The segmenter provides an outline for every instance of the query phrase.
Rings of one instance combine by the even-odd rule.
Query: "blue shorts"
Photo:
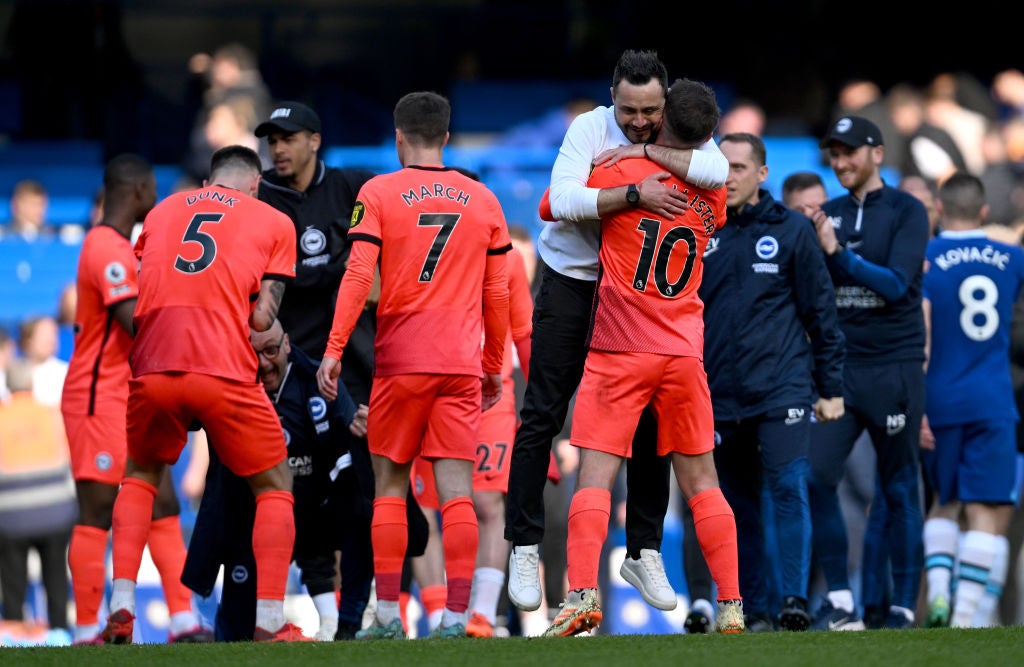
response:
[[[1016,423],[1012,420],[991,420],[952,425],[932,426],[935,442],[935,450],[923,450],[922,459],[926,471],[937,493],[941,504],[946,504],[952,501],[1004,504],[1016,504],[1018,499],[1018,461],[1016,445]]]

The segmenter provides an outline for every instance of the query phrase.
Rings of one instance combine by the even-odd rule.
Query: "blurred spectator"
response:
[[[908,84],[896,84],[887,95],[888,109],[894,126],[903,139],[903,151],[897,158],[896,167],[903,176],[921,176],[933,186],[937,186],[958,170],[965,170],[967,166],[963,156],[952,136],[946,131],[926,121],[924,97],[917,89]]]
[[[503,147],[538,148],[559,147],[570,124],[579,114],[592,110],[599,105],[596,101],[587,97],[577,97],[559,105],[537,118],[528,120],[513,126],[497,137],[492,145]]]
[[[59,408],[64,381],[69,363],[58,358],[58,326],[55,318],[51,316],[34,316],[23,321],[20,328],[20,346],[23,358],[30,364],[33,372],[32,384],[34,397],[43,405]]]
[[[882,165],[898,169],[897,159],[904,151],[902,134],[898,133],[891,119],[882,90],[876,82],[862,77],[854,77],[841,84],[833,111],[831,121],[846,115],[854,115],[866,118],[874,123],[880,130],[887,143]]]
[[[782,202],[788,207],[810,217],[812,213],[828,200],[827,190],[821,177],[818,173],[810,171],[798,171],[788,175],[782,183]]]
[[[1024,72],[1015,68],[1010,68],[997,73],[993,80],[991,88],[993,98],[1000,107],[999,114],[1004,120],[1016,117],[1024,117]]]
[[[7,375],[7,369],[16,357],[16,347],[15,342],[6,328],[0,326],[0,403],[8,399],[10,395],[8,388]]]
[[[969,87],[953,73],[942,73],[933,78],[926,91],[926,118],[932,124],[948,132],[955,142],[963,157],[969,172],[979,176],[984,170],[985,163],[982,148],[983,139],[990,119],[981,112],[969,108],[961,103],[957,95]],[[890,135],[884,134],[887,140]]]
[[[185,170],[198,183],[207,176],[211,155],[219,146],[215,142],[235,133],[224,128],[233,123],[249,126],[249,133],[254,128],[258,119],[266,118],[272,107],[272,97],[259,69],[255,54],[243,44],[232,42],[218,47],[212,54],[196,53],[189,59],[189,69],[202,87],[200,106],[191,132],[189,146],[184,159]],[[252,106],[250,111],[243,105],[218,109],[218,105],[236,98],[249,101]],[[251,115],[250,120],[240,122],[228,117],[239,114],[243,117]],[[237,143],[257,149],[248,142],[230,141],[226,144]],[[218,116],[211,128],[210,123],[216,109]],[[267,164],[265,151],[260,156]]]
[[[939,217],[936,204],[937,189],[935,184],[921,175],[904,175],[897,188],[912,195],[923,203],[928,214],[930,236],[934,236],[937,232],[938,222]]]
[[[68,629],[69,582],[66,564],[66,553],[77,508],[67,446],[60,415],[54,408],[42,404],[33,397],[33,369],[27,361],[19,360],[8,367],[7,380],[12,396],[0,406],[0,552],[0,584],[3,602],[3,620],[24,622],[25,604],[29,581],[28,570],[29,550],[35,550],[39,556],[47,603],[47,619],[50,627]]]
[[[740,98],[732,106],[729,110],[722,115],[719,124],[716,134],[721,137],[731,133],[749,133],[759,137],[764,134],[767,118],[763,107],[753,100]]]
[[[242,145],[257,151],[261,159],[263,169],[271,168],[273,164],[266,142],[261,142],[254,134],[258,121],[254,99],[244,95],[233,95],[215,104],[209,111],[203,129],[205,145],[202,152],[191,151],[183,167],[186,175],[198,184],[208,176],[210,160],[213,151],[229,145]]]
[[[52,235],[52,230],[47,229],[46,218],[49,202],[48,194],[43,184],[35,180],[25,179],[15,184],[10,199],[10,219],[5,229],[0,231],[4,236],[13,238],[19,237],[27,241],[33,241],[42,236]]]
[[[985,168],[981,176],[989,206],[989,214],[986,222],[1008,225],[1024,214],[1024,156],[1024,116],[1009,119],[1000,127],[993,125],[986,131],[982,146],[982,150],[985,158]],[[1013,142],[1016,159],[1011,159],[1007,139]]]

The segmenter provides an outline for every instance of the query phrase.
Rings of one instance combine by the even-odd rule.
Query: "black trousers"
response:
[[[534,309],[532,347],[528,381],[511,459],[509,486],[506,502],[505,538],[515,545],[541,544],[545,525],[543,496],[553,439],[562,431],[570,403],[582,376],[587,350],[586,345],[596,282],[566,277],[543,265],[542,278]],[[626,531],[628,552],[636,558],[643,547],[660,551],[664,519],[669,500],[670,463],[667,457],[658,457],[656,451],[656,424],[648,409],[642,417],[634,439],[632,458],[627,461],[627,508]]]
[[[48,534],[29,537],[0,537],[0,589],[2,596],[3,620],[20,621],[25,620],[23,616],[28,584],[28,558],[30,549],[35,549],[40,557],[42,582],[46,592],[48,625],[52,628],[68,628],[67,610],[69,598],[69,578],[67,572],[67,551],[71,535],[70,528]]]

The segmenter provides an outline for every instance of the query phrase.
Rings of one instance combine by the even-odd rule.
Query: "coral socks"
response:
[[[105,588],[106,570],[105,565],[109,531],[92,526],[76,525],[73,529],[68,552],[68,563],[71,574],[72,586],[76,615],[76,625],[81,626],[99,623],[98,614]]]
[[[181,582],[181,576],[187,553],[183,537],[179,514],[152,520],[149,537],[150,555],[160,575],[163,590],[170,614],[192,611],[191,602],[192,591]]]
[[[113,578],[136,581],[150,531],[152,514],[157,488],[149,483],[135,477],[125,477],[118,492],[113,509],[112,523],[113,527]]]
[[[719,488],[715,487],[698,493],[691,498],[689,504],[693,514],[696,535],[710,572],[717,586],[719,600],[741,599],[738,578],[738,558],[737,535],[734,513]]]
[[[393,496],[381,496],[374,499],[374,511],[371,527],[377,598],[398,603],[400,593],[402,569],[408,545],[408,523],[405,498]]]
[[[600,564],[600,557],[607,534],[610,515],[611,499],[609,490],[592,487],[585,487],[577,490],[572,497],[568,517],[567,568],[569,590],[598,587],[598,575]]]
[[[284,601],[289,567],[292,558],[295,536],[294,507],[294,497],[290,491],[266,491],[256,496],[256,511],[253,529],[252,543],[257,573],[257,600]]]
[[[444,551],[447,594],[446,609],[458,613],[465,612],[468,607],[479,542],[478,524],[472,499],[467,495],[451,499],[441,507],[442,541]]]

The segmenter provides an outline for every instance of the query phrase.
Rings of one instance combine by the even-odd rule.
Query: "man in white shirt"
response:
[[[671,149],[650,144],[661,125],[668,83],[667,70],[655,52],[627,50],[615,66],[611,89],[612,105],[581,114],[570,124],[553,167],[548,199],[552,220],[541,232],[537,248],[543,262],[541,287],[536,297],[529,378],[512,455],[506,510],[505,538],[512,542],[508,580],[509,599],[519,608],[530,612],[542,604],[538,571],[539,547],[544,531],[543,493],[553,439],[562,430],[570,401],[582,376],[597,274],[601,215],[636,206],[671,219],[687,210],[686,196],[660,184],[672,172],[701,187],[722,187],[728,175],[728,162],[712,140],[696,150]],[[676,608],[676,595],[666,575],[660,552],[663,522],[669,499],[669,462],[655,453],[656,423],[646,410],[634,440],[633,455],[627,464],[626,555],[619,574],[638,589],[648,603],[664,611]],[[585,187],[591,170],[625,157],[646,155],[667,170],[633,185],[599,189]]]

